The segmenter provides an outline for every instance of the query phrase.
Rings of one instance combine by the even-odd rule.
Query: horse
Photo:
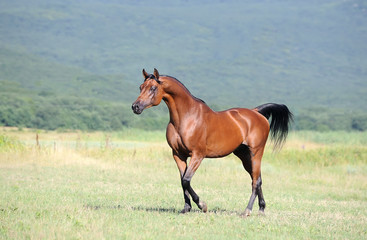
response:
[[[242,161],[242,165],[249,174],[252,180],[252,192],[247,206],[241,216],[246,217],[251,215],[255,199],[258,197],[259,209],[259,214],[263,214],[266,206],[262,190],[261,161],[266,143],[270,132],[275,147],[281,147],[287,136],[290,123],[292,119],[292,114],[286,105],[271,103],[261,105],[253,109],[239,108],[234,108],[223,111],[214,111],[202,100],[193,96],[187,88],[176,78],[165,75],[159,75],[158,69],[154,69],[153,74],[149,74],[143,69],[144,82],[140,86],[140,94],[132,105],[132,109],[135,114],[141,114],[143,110],[160,104],[161,100],[165,102],[169,110],[170,119],[166,131],[166,139],[172,151],[173,157],[179,169],[185,204],[181,213],[191,212],[192,207],[190,197],[203,212],[208,212],[207,204],[198,197],[190,183],[192,178],[204,158],[217,158],[226,156],[233,153]],[[188,164],[187,158],[191,158]],[[271,120],[269,125],[270,116]]]

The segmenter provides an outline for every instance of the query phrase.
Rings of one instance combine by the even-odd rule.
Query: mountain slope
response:
[[[325,109],[326,113],[359,114],[367,111],[367,24],[367,7],[363,0],[290,1],[286,0],[240,1],[180,1],[153,1],[105,1],[99,0],[77,1],[15,0],[0,2],[0,81],[15,82],[35,96],[49,96],[74,97],[113,102],[129,106],[138,94],[138,85],[142,82],[141,69],[145,67],[149,73],[155,67],[163,74],[171,75],[181,80],[195,96],[203,99],[217,109],[235,106],[253,107],[266,102],[280,102],[289,105],[297,115],[316,109]]]

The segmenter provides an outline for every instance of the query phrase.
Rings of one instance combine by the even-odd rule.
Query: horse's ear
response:
[[[158,79],[159,81],[159,73],[157,69],[155,67],[154,69],[154,75],[157,81]]]
[[[145,70],[144,68],[142,71],[142,72],[145,80],[149,75]]]

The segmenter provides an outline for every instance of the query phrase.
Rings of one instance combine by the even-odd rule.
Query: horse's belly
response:
[[[207,144],[206,157],[213,158],[226,156],[233,152],[236,148],[242,144],[243,140],[241,135],[236,132],[229,134],[219,134],[221,133],[214,134],[212,132],[212,136],[208,138]]]

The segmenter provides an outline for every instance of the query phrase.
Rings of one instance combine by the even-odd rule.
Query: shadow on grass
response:
[[[182,211],[175,208],[150,207],[142,206],[129,206],[117,205],[113,206],[99,205],[95,205],[88,204],[84,205],[84,208],[92,210],[114,209],[119,210],[124,210],[141,211],[152,212],[171,213],[180,214],[181,212]],[[208,213],[222,215],[238,215],[242,214],[235,211],[217,208],[215,208],[211,210],[208,210]],[[198,209],[194,209],[190,211],[196,213],[201,213],[202,211]]]

